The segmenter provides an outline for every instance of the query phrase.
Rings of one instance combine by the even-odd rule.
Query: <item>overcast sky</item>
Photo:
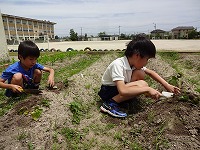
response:
[[[142,33],[148,33],[155,29],[160,29],[168,31],[178,26],[194,26],[199,32],[200,28],[200,0],[0,0],[0,8],[2,13],[12,15],[42,20],[48,20],[56,23],[55,28],[55,35],[61,36],[65,36],[69,35],[70,28],[75,30],[79,35],[87,33],[88,36],[92,35],[95,36],[100,32],[105,32],[108,34],[116,34],[123,33],[127,34]]]

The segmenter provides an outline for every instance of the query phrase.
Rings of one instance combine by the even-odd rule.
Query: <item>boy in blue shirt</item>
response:
[[[13,64],[8,67],[2,74],[0,78],[0,88],[4,88],[7,90],[6,91],[5,95],[9,97],[18,96],[22,91],[22,89],[38,89],[42,76],[42,71],[49,72],[48,82],[49,86],[54,86],[54,70],[50,68],[44,66],[38,63],[37,64],[37,59],[40,55],[40,53],[39,49],[36,44],[31,41],[27,40],[20,43],[18,47],[18,58],[20,61]],[[9,82],[5,83],[6,79]]]
[[[175,93],[175,94],[180,93],[180,89],[168,83],[154,71],[146,68],[145,66],[150,58],[154,58],[156,53],[156,49],[153,43],[149,40],[143,36],[139,35],[127,45],[127,49],[125,51],[125,56],[117,59],[112,62],[107,68],[103,75],[102,80],[102,85],[100,90],[98,94],[104,102],[102,106],[100,107],[101,111],[105,112],[115,117],[126,117],[127,115],[126,113],[120,110],[120,103],[133,98],[141,94],[146,94],[153,98],[157,100],[162,94],[158,91],[148,86],[147,82],[144,81],[145,74],[149,75],[153,79],[163,85],[167,91]]]

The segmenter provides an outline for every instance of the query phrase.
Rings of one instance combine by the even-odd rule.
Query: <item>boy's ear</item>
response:
[[[138,53],[135,54],[137,55],[135,56],[140,57],[140,54]]]
[[[18,59],[21,60],[23,57],[20,55],[18,55]]]

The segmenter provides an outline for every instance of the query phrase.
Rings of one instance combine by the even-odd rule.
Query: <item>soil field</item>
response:
[[[156,71],[166,80],[180,87],[182,91],[181,95],[177,95],[172,98],[156,101],[144,96],[143,95],[121,105],[125,111],[129,114],[127,118],[121,119],[112,117],[99,111],[102,102],[97,93],[101,85],[101,78],[107,66],[116,58],[122,56],[122,53],[116,52],[86,52],[72,56],[61,61],[46,62],[44,65],[49,66],[55,69],[55,78],[57,89],[47,89],[45,80],[41,84],[41,94],[29,94],[19,99],[8,99],[2,96],[0,103],[0,108],[2,116],[0,118],[0,149],[3,150],[51,150],[72,150],[76,149],[93,150],[113,150],[117,149],[122,150],[160,150],[196,150],[200,149],[200,103],[200,53],[158,53],[155,59],[150,60],[147,67]],[[78,72],[69,75],[68,71],[74,71],[85,61],[90,60],[94,57],[96,57],[94,62]],[[149,85],[161,91],[165,90],[160,85],[147,78]],[[12,104],[12,106],[3,113],[3,109]],[[75,67],[74,62],[83,62]],[[48,75],[44,74],[44,79]]]

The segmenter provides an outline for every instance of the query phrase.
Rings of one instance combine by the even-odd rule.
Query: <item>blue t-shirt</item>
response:
[[[35,69],[43,70],[44,68],[44,66],[38,63],[36,63],[33,67],[28,70],[29,71],[24,70],[21,65],[20,62],[15,62],[15,63],[11,65],[2,73],[1,78],[5,80],[8,80],[8,83],[10,83],[12,78],[14,74],[18,73],[22,73],[25,77],[29,79],[33,79],[33,74]]]

